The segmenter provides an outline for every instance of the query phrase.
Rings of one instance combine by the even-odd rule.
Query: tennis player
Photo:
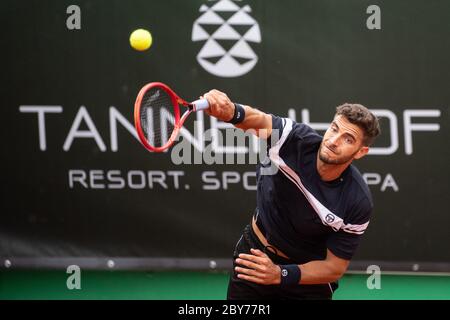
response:
[[[365,156],[374,140],[380,133],[379,120],[363,105],[346,103],[338,107],[330,126],[323,137],[308,126],[288,119],[265,113],[251,107],[233,103],[226,94],[216,90],[212,90],[204,95],[211,106],[205,111],[210,115],[244,130],[253,129],[260,138],[268,139],[268,162],[257,166],[257,206],[250,223],[245,228],[235,248],[233,269],[228,288],[228,299],[330,299],[338,286],[338,280],[346,271],[350,261],[368,225],[373,206],[371,194],[360,173],[352,162]],[[278,169],[275,174],[264,174],[264,168],[273,165]]]

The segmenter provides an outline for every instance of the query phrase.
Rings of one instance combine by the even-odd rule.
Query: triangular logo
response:
[[[252,12],[251,7],[248,5],[247,5],[243,7],[242,10],[248,13]]]
[[[222,0],[220,1],[212,7],[212,10],[217,11],[237,11],[241,8],[240,7],[236,5],[236,4],[229,0]]]
[[[254,68],[258,61],[258,57],[252,47],[253,43],[257,43],[261,42],[261,31],[257,21],[251,15],[252,10],[250,5],[242,4],[247,0],[203,0],[204,4],[200,6],[200,16],[194,23],[192,30],[192,42],[201,42],[201,47],[197,56],[197,61],[202,68],[211,74],[216,76],[225,78],[238,77],[248,73]]]
[[[214,12],[210,10],[209,10],[197,19],[196,23],[203,24],[220,24],[224,23],[224,19],[222,18]]]
[[[244,35],[244,39],[251,42],[257,42],[257,43],[261,42],[261,34],[260,29],[258,24],[256,24]]]
[[[253,61],[253,59],[246,58],[242,58],[233,56],[234,59],[241,65],[243,65],[251,61]]]
[[[233,27],[233,29],[237,31],[241,36],[242,37],[249,31],[252,26],[250,25],[238,25],[235,24],[231,27]]]
[[[213,65],[214,65],[221,59],[222,59],[223,56],[221,55],[222,56],[218,56],[206,58],[202,58],[202,60],[206,61],[212,64]]]
[[[212,38],[216,39],[227,40],[237,40],[241,38],[240,34],[237,32],[231,27],[226,23],[225,22],[212,36]]]
[[[247,43],[245,40],[241,39],[235,46],[233,46],[229,52],[230,55],[237,57],[244,58],[253,59],[257,57],[253,50]]]
[[[192,34],[192,41],[200,41],[207,40],[209,36],[209,34],[198,24],[194,24]]]
[[[202,58],[206,58],[224,55],[226,52],[223,47],[218,44],[214,39],[210,38],[205,44],[200,52],[199,51],[198,57]]]
[[[251,25],[256,24],[256,21],[248,14],[242,10],[240,10],[227,21],[230,24],[236,24]]]

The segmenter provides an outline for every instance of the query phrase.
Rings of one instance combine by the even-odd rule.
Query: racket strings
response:
[[[171,97],[162,89],[156,87],[148,90],[143,97],[140,112],[141,125],[145,138],[150,145],[156,147],[160,147],[166,144],[175,128],[175,123],[174,108]]]

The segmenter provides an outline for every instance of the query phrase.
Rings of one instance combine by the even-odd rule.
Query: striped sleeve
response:
[[[357,249],[361,241],[363,235],[369,225],[372,208],[370,201],[366,200],[361,200],[358,204],[352,211],[344,221],[344,222],[340,229],[336,232],[331,233],[327,241],[327,248],[336,256],[350,261]]]

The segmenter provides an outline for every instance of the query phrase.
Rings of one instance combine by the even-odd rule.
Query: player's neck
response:
[[[335,180],[341,176],[342,174],[351,163],[351,161],[350,161],[346,163],[337,165],[338,164],[328,164],[324,162],[320,159],[319,155],[317,155],[317,163],[316,167],[319,175],[322,181],[331,181]]]

